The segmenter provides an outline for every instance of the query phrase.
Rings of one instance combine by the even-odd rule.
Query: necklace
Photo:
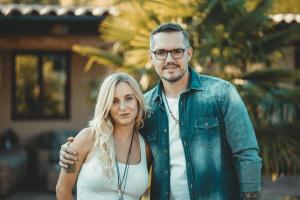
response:
[[[168,104],[168,101],[164,92],[163,93],[164,95],[163,96],[166,102],[167,107],[170,114],[170,115],[176,123],[177,124],[179,124],[179,119],[177,119],[171,110]]]
[[[123,197],[125,190],[127,179],[127,177],[129,169],[129,163],[131,152],[133,140],[134,133],[133,131],[132,136],[130,146],[128,153],[128,154],[127,158],[124,172],[122,178],[121,177],[119,167],[117,160],[117,158],[115,163],[117,170],[118,186],[117,190],[120,197],[119,200],[124,200],[124,197]],[[123,189],[122,190],[122,185],[123,185]],[[124,186],[123,184],[124,183]]]

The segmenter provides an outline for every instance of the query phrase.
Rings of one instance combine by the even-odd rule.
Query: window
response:
[[[12,118],[16,120],[21,119],[65,119],[69,118],[69,90],[70,86],[69,59],[69,54],[65,52],[43,52],[17,52],[13,54],[12,93]]]

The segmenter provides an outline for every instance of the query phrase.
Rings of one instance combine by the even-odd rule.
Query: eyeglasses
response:
[[[184,53],[187,48],[175,48],[177,49],[173,49],[168,51],[164,49],[157,49],[159,50],[151,51],[154,55],[155,55],[156,59],[160,60],[164,60],[167,59],[168,53],[171,53],[171,55],[173,58],[174,59],[181,59],[183,57]]]

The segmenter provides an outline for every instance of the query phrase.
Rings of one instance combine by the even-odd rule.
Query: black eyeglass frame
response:
[[[155,56],[157,60],[166,60],[168,56],[169,53],[171,53],[172,58],[175,59],[181,59],[183,56],[186,50],[190,48],[191,47],[187,47],[185,48],[177,48],[167,51],[169,50],[162,49],[158,49],[154,51],[151,51],[151,54],[152,52]],[[163,50],[167,53],[166,54],[165,58],[158,58],[157,55],[157,51],[160,51],[158,50]],[[182,54],[181,57],[174,57],[172,52],[174,52],[174,50],[182,50]]]

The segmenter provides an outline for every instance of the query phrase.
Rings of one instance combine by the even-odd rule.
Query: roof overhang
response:
[[[24,4],[0,4],[0,35],[43,35],[48,34],[61,35],[72,34],[76,35],[89,34],[98,34],[98,27],[102,20],[109,14],[114,12],[113,8],[90,7],[84,6],[65,7],[57,5]],[[272,14],[268,16],[282,28],[295,24],[300,24],[300,14],[282,13],[278,14]]]
[[[288,23],[286,24],[295,23],[300,23],[300,14],[286,13],[280,13],[276,14],[269,15],[269,16],[274,22],[279,23]]]
[[[54,5],[36,5],[14,4],[2,4],[0,7],[0,35],[43,35],[47,34],[54,35],[61,35],[72,34],[76,35],[87,34],[98,34],[98,27],[102,20],[109,14],[110,10],[109,8],[81,7],[83,6],[71,7],[65,7]]]

